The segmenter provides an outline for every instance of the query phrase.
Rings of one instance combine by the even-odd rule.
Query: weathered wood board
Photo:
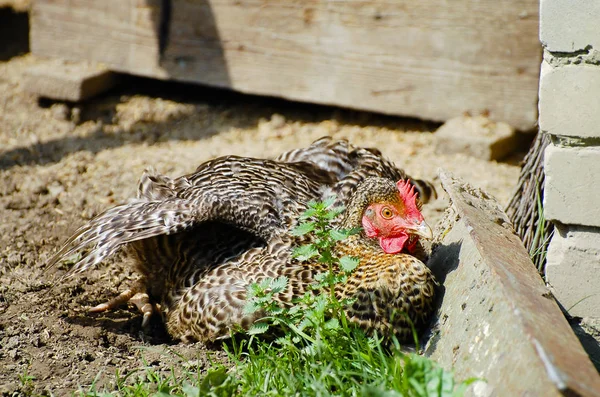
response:
[[[489,112],[492,119],[505,121],[521,130],[533,127],[537,117],[537,93],[541,51],[538,40],[538,0],[514,0],[499,2],[492,0],[430,0],[346,1],[326,0],[286,1],[252,0],[35,0],[31,15],[31,49],[35,55],[101,62],[116,71],[159,78],[201,83],[245,92],[435,120],[444,120],[469,112],[476,114]]]

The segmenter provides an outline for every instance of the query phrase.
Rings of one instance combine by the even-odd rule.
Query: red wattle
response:
[[[395,254],[401,252],[405,244],[408,239],[408,235],[401,235],[394,237],[381,237],[379,240],[380,245],[384,252],[388,254]]]

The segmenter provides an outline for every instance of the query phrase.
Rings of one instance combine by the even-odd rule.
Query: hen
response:
[[[111,301],[94,307],[91,311],[103,311],[130,300],[143,312],[145,324],[153,312],[159,310],[172,337],[187,341],[196,340],[209,341],[228,336],[233,328],[250,326],[260,313],[251,315],[243,313],[248,285],[271,277],[288,276],[288,289],[277,298],[285,303],[307,291],[317,273],[327,270],[320,264],[292,259],[292,249],[301,242],[290,233],[310,201],[336,195],[336,205],[346,205],[346,210],[337,222],[339,228],[363,227],[363,232],[339,243],[335,248],[336,253],[360,257],[360,264],[344,285],[337,288],[337,296],[357,298],[347,312],[349,318],[367,330],[376,329],[404,340],[412,334],[410,322],[418,327],[424,323],[432,309],[435,282],[430,271],[418,257],[422,251],[417,237],[431,237],[431,231],[424,221],[415,187],[425,201],[435,192],[429,183],[418,180],[409,183],[404,172],[382,157],[377,150],[354,147],[344,140],[338,141],[323,137],[307,148],[286,152],[274,160],[232,156],[220,157],[201,164],[194,173],[174,179],[152,172],[146,172],[141,178],[136,199],[108,210],[80,228],[50,260],[48,267],[77,253],[82,256],[66,276],[79,273],[99,263],[125,245],[129,247],[140,279],[137,285]]]

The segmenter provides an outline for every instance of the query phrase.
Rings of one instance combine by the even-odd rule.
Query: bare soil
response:
[[[170,341],[157,323],[151,336],[141,332],[141,316],[130,306],[105,314],[88,314],[87,309],[112,297],[126,288],[136,277],[121,256],[109,259],[100,267],[68,281],[57,283],[57,278],[69,265],[64,265],[55,272],[44,273],[44,263],[76,229],[101,211],[134,196],[138,178],[146,167],[152,166],[164,173],[175,176],[193,171],[200,163],[216,156],[228,154],[263,157],[273,157],[285,150],[306,145],[324,135],[350,139],[355,144],[376,147],[415,177],[436,181],[438,167],[446,168],[493,195],[502,203],[507,203],[518,179],[518,157],[512,162],[488,162],[460,155],[434,154],[434,131],[437,125],[425,122],[235,94],[200,87],[132,78],[116,90],[80,105],[42,100],[20,89],[24,69],[36,63],[36,58],[28,53],[26,41],[14,39],[11,45],[0,45],[0,393],[5,396],[36,394],[68,395],[81,388],[85,390],[101,372],[98,384],[109,384],[116,369],[132,370],[145,364],[164,367],[182,357],[206,363],[208,356],[219,361],[224,355],[218,346],[184,345]],[[425,208],[425,215],[432,225],[440,219],[447,204],[443,197]],[[23,18],[0,10],[0,24],[12,22],[11,33],[23,29],[22,23],[8,17]],[[22,381],[25,375],[36,377],[32,384]]]

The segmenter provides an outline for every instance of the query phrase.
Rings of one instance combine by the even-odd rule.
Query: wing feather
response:
[[[273,161],[229,156],[204,163],[192,174],[173,179],[159,174],[154,171],[146,171],[140,180],[137,198],[128,203],[119,205],[100,214],[78,230],[48,262],[47,270],[62,260],[78,253],[81,257],[65,276],[70,276],[84,271],[117,252],[122,246],[137,241],[161,235],[167,235],[191,229],[207,221],[216,221],[226,223],[250,232],[268,241],[274,236],[280,235],[293,226],[299,214],[305,210],[307,202],[319,196],[323,181],[328,181],[325,174],[317,178],[312,173],[314,167],[286,166]]]
[[[275,160],[267,160],[234,156],[220,157],[201,164],[194,173],[173,179],[148,169],[140,179],[136,199],[108,210],[93,219],[77,231],[48,262],[48,269],[65,258],[78,254],[82,256],[66,276],[82,272],[112,255],[123,245],[161,235],[167,235],[194,228],[207,221],[222,222],[252,233],[268,242],[274,237],[286,234],[311,200],[320,200],[331,194],[337,195],[339,205],[345,205],[361,181],[370,176],[386,177],[395,180],[408,178],[402,170],[384,158],[378,150],[354,147],[346,141],[323,137],[308,147],[284,153]],[[434,189],[428,182],[412,180],[422,199],[427,200]]]
[[[194,210],[185,202],[175,198],[160,202],[134,202],[117,206],[102,213],[76,231],[74,235],[67,240],[63,246],[47,263],[48,270],[62,260],[81,253],[81,258],[65,276],[70,276],[84,271],[112,255],[123,245],[139,240],[163,234],[172,234],[189,228],[195,221]]]

